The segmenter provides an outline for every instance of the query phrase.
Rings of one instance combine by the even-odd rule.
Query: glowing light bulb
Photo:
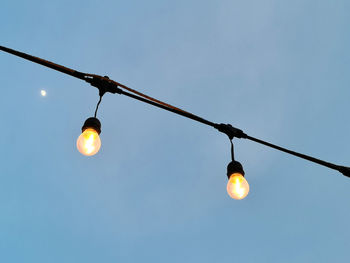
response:
[[[99,150],[101,146],[101,141],[99,135],[101,132],[101,124],[100,122],[97,118],[93,117],[89,117],[85,122],[82,128],[82,133],[78,138],[77,143],[77,147],[80,153],[87,156],[91,156],[96,154]]]
[[[87,128],[78,138],[77,143],[77,147],[80,153],[87,156],[91,156],[96,154],[99,150],[101,146],[101,142],[98,132],[91,128]]]
[[[233,173],[230,177],[228,182],[227,185],[227,191],[230,197],[237,200],[240,200],[244,198],[248,195],[249,191],[249,185],[247,181],[243,176],[241,173]]]

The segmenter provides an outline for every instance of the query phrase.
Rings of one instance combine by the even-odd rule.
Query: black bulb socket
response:
[[[101,125],[100,121],[96,118],[95,117],[91,117],[89,118],[85,121],[83,126],[82,128],[82,132],[86,131],[85,130],[90,128],[93,129],[99,134],[101,133]]]
[[[235,161],[233,161],[229,163],[227,167],[227,176],[229,180],[230,178],[230,176],[235,173],[240,173],[244,178],[245,173],[244,172],[243,167],[240,162]]]

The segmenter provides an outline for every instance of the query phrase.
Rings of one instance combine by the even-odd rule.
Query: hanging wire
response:
[[[94,116],[96,119],[98,109],[102,99],[102,97],[100,94],[99,99],[99,100],[96,107]]]
[[[234,146],[232,141],[230,138],[231,148],[231,156],[233,162],[234,160]]]

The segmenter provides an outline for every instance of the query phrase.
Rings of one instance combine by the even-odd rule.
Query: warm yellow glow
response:
[[[99,136],[97,132],[93,129],[89,128],[84,131],[79,137],[77,141],[77,147],[80,153],[87,156],[91,156],[97,153],[99,150],[101,146],[101,141]]]
[[[249,191],[249,185],[246,179],[239,173],[235,173],[231,175],[227,184],[227,191],[231,198],[238,200],[245,198],[248,195]]]

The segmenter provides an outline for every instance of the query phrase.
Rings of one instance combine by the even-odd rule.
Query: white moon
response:
[[[41,90],[40,94],[41,92],[41,96],[45,97],[47,93],[45,90]]]

